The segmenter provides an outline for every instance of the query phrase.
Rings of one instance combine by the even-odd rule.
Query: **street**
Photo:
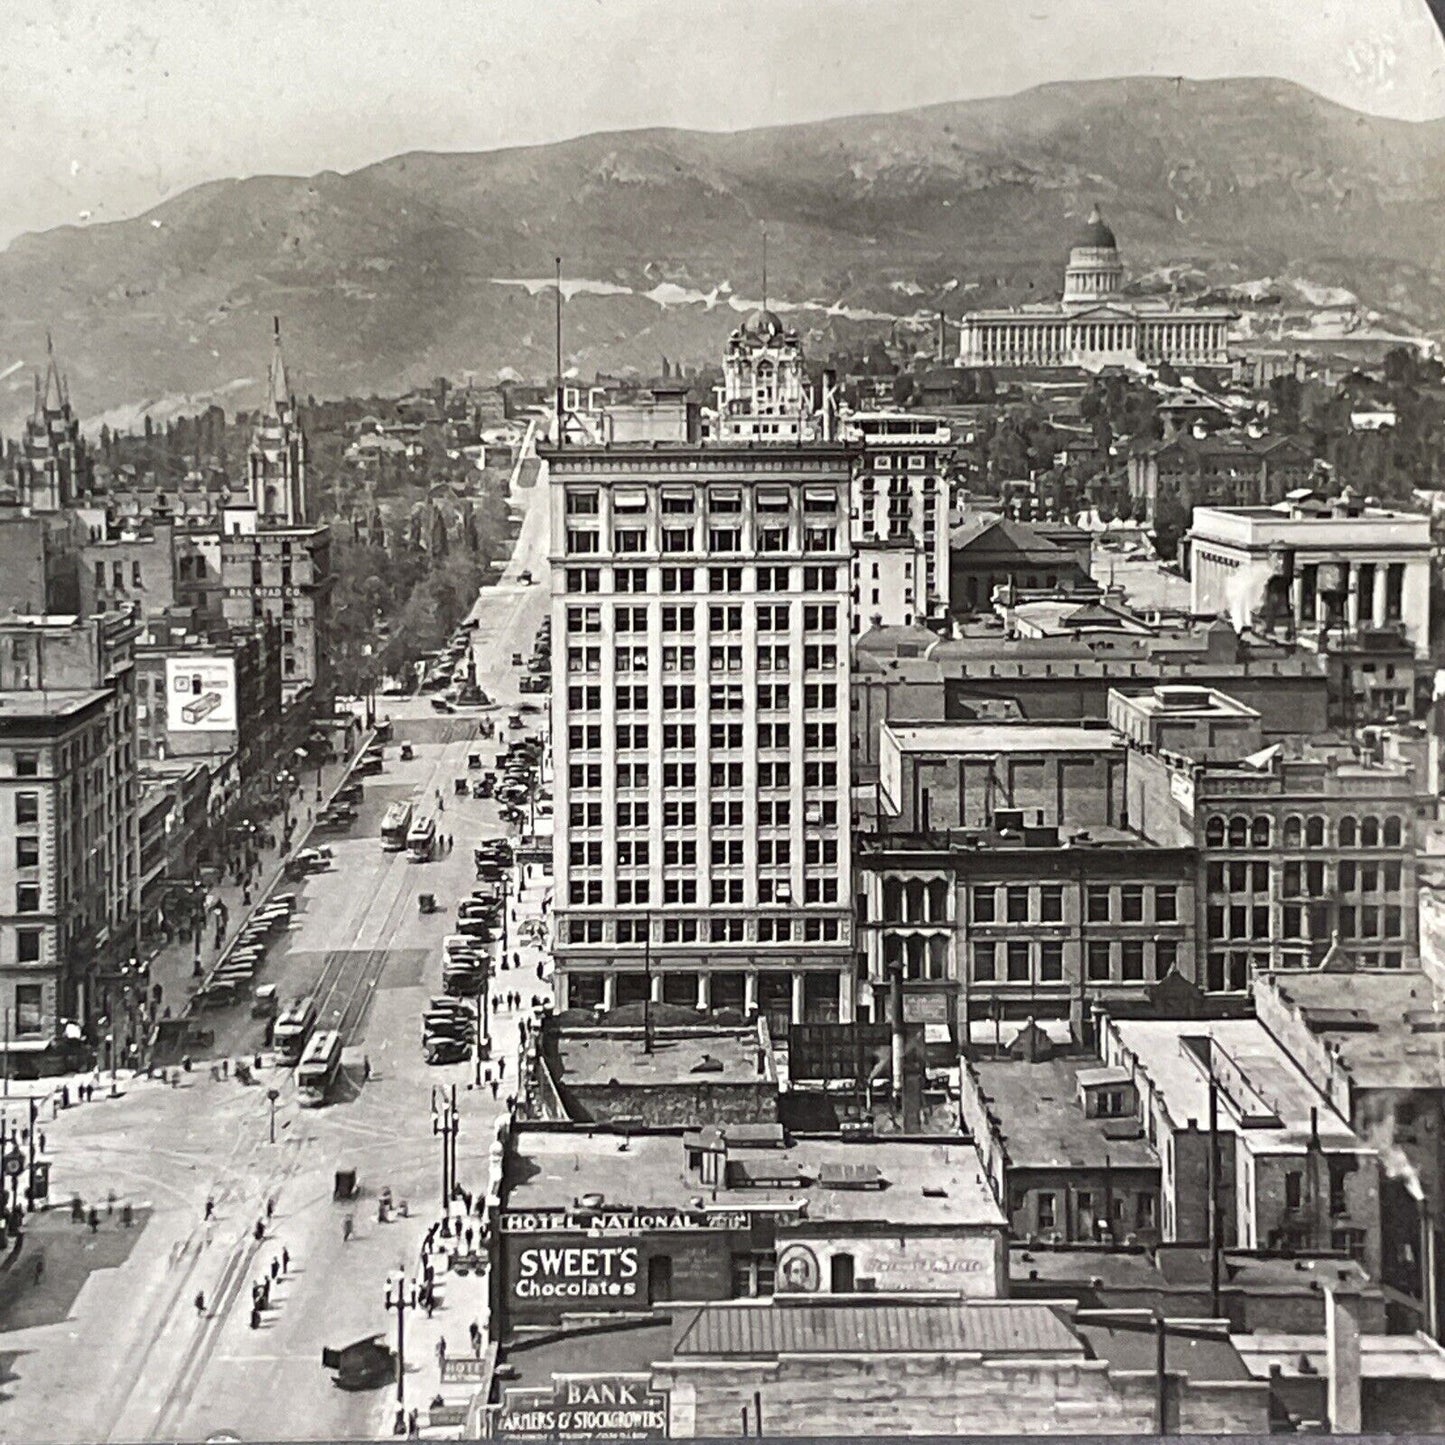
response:
[[[519,697],[511,652],[528,652],[546,609],[547,587],[517,583],[516,572],[547,573],[547,515],[543,487],[519,497],[527,515],[508,572],[477,600],[478,679],[499,707],[438,717],[427,698],[377,700],[396,728],[382,775],[366,780],[365,803],[350,834],[320,838],[335,854],[331,869],[284,888],[300,896],[290,931],[272,950],[258,981],[275,982],[283,999],[316,990],[322,1027],[343,1025],[348,1046],[346,1075],[327,1108],[300,1110],[292,1074],[267,1056],[251,1086],[220,1076],[204,1058],[175,1086],[161,1080],[122,1080],[120,1095],[45,1115],[55,1208],[45,1222],[56,1254],[93,1255],[102,1267],[78,1268],[78,1285],[61,1289],[63,1271],[52,1267],[24,1306],[26,1327],[0,1336],[7,1366],[0,1429],[9,1439],[201,1439],[225,1431],[245,1439],[334,1438],[390,1434],[395,1386],[351,1394],[333,1387],[320,1351],[378,1333],[395,1345],[395,1315],[383,1308],[387,1271],[416,1271],[421,1238],[441,1205],[440,1141],[433,1137],[429,1103],[434,1086],[456,1086],[459,1107],[458,1172],[462,1187],[482,1195],[495,1118],[514,1080],[519,1012],[493,1015],[493,1057],[509,1061],[499,1098],[472,1086],[474,1064],[428,1067],[422,1056],[420,1023],[425,1000],[440,990],[440,945],[474,879],[472,843],[505,832],[494,803],[455,795],[452,781],[468,774],[467,754],[480,751],[491,767]],[[423,1411],[438,1389],[435,1341],[445,1331],[454,1353],[465,1353],[468,1324],[482,1311],[485,1284],[473,1278],[442,1281],[436,1319],[408,1316],[406,1403]],[[427,864],[380,850],[379,824],[388,802],[413,796],[454,845]],[[527,1001],[550,988],[537,978],[538,951],[517,942],[515,925],[508,951],[522,953],[522,969],[498,974],[492,991],[516,987]],[[211,1015],[219,1047],[252,1053],[261,1030],[241,1009]],[[280,1270],[259,1330],[250,1329],[250,1290],[286,1248],[291,1268]],[[355,1169],[361,1193],[352,1205],[332,1201],[337,1169]],[[71,1197],[101,1206],[98,1231],[68,1222]],[[409,1217],[379,1223],[377,1201],[383,1187],[409,1205]],[[514,903],[519,919],[540,914],[545,890],[538,879]],[[499,742],[477,743],[476,723],[483,714],[498,718]],[[128,1238],[115,1244],[125,1202],[138,1211]],[[433,892],[442,908],[430,917],[418,914],[418,893]],[[448,1403],[465,1403],[465,1388],[447,1387]],[[413,743],[414,760],[398,760],[401,741]],[[275,1215],[256,1239],[271,1199]]]

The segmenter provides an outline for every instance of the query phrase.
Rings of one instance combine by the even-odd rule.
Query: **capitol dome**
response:
[[[1074,243],[1075,248],[1118,250],[1114,232],[1103,220],[1096,204],[1092,209],[1083,229],[1079,233]]]

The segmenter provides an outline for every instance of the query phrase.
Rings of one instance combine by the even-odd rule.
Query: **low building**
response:
[[[1006,1226],[972,1145],[962,1138],[852,1142],[835,1137],[792,1137],[779,1124],[713,1126],[668,1134],[516,1127],[507,1137],[492,1245],[492,1317],[501,1338],[527,1327],[556,1327],[582,1316],[640,1314],[678,1300],[696,1302],[790,1294],[806,1298],[871,1291],[993,1299],[1006,1287]]]
[[[1197,506],[1221,507],[1268,506],[1282,501],[1289,492],[1309,485],[1315,467],[1309,442],[1296,437],[1271,434],[1254,435],[1248,431],[1199,435],[1185,431],[1158,441],[1143,441],[1131,450],[1128,460],[1128,483],[1131,499],[1144,504],[1143,521],[1154,524],[1161,497],[1179,504],[1186,516]]]
[[[1093,1058],[1059,1056],[1047,1047],[1018,1056],[967,1061],[961,1065],[962,1113],[965,1128],[976,1143],[997,1197],[1008,1215],[1012,1238],[1062,1243],[1150,1244],[1158,1238],[1160,1166],[1156,1152],[1144,1137],[1129,1077]]]
[[[950,534],[949,592],[950,610],[958,614],[991,612],[998,591],[1072,589],[1095,594],[1098,590],[1091,573],[1091,541],[1082,532],[1073,546],[1064,545],[1058,528],[1050,537],[1031,525],[1003,517],[979,516],[964,522]]]
[[[1409,765],[1358,754],[1353,744],[1326,745],[1303,738],[1267,742],[1257,714],[1234,699],[1204,688],[1173,686],[1135,696],[1118,689],[1111,697],[1110,714],[1120,735],[1129,739],[1127,813],[1131,824],[1160,845],[1195,848],[1200,871],[1195,891],[1206,990],[1242,993],[1258,971],[1322,962],[1335,939],[1360,968],[1414,968],[1419,960],[1416,837],[1419,817],[1432,807]]]
[[[1417,1303],[1425,1332],[1438,1335],[1440,1223],[1445,1206],[1445,1056],[1440,1049],[1440,995],[1425,973],[1370,973],[1351,968],[1343,951],[1336,951],[1324,969],[1263,973],[1256,979],[1254,992],[1257,1015],[1304,1072],[1362,1137],[1379,1149],[1385,1176],[1382,1186],[1382,1280]]]
[[[1336,1251],[1358,1259],[1372,1278],[1378,1278],[1381,1259],[1380,1168],[1378,1153],[1356,1134],[1292,1060],[1277,1040],[1256,1019],[1165,1020],[1104,1018],[1099,1041],[1104,1062],[1132,1080],[1144,1132],[1161,1159],[1161,1239],[1207,1245],[1211,1210],[1219,1222],[1220,1244],[1259,1250]],[[1217,1166],[1210,1170],[1211,1139],[1217,1140]]]
[[[1366,629],[1398,629],[1421,658],[1430,654],[1430,581],[1433,550],[1429,517],[1364,504],[1348,490],[1332,501],[1311,492],[1296,493],[1275,506],[1196,507],[1188,540],[1193,610],[1221,612],[1239,628],[1284,626],[1297,632],[1315,630],[1336,641],[1347,641]]]

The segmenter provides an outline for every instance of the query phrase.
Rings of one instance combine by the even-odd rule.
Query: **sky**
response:
[[[1192,77],[1277,74],[1358,109],[1410,120],[1445,115],[1445,47],[1423,0],[122,0],[0,0],[0,246],[21,231],[126,218],[204,180],[271,172],[347,171],[410,149],[479,150],[560,139],[592,131],[660,125],[729,130],[1015,92],[1043,82],[1140,74]]]

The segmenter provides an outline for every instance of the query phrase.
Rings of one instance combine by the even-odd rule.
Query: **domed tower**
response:
[[[1104,222],[1096,205],[1071,249],[1065,276],[1063,304],[1066,308],[1082,308],[1098,305],[1122,291],[1124,277],[1115,236],[1111,228]]]
[[[774,312],[763,309],[754,312],[730,337],[724,359],[724,390],[719,422],[720,435],[733,439],[797,439],[803,432],[807,412],[802,344],[796,329],[786,328]]]

